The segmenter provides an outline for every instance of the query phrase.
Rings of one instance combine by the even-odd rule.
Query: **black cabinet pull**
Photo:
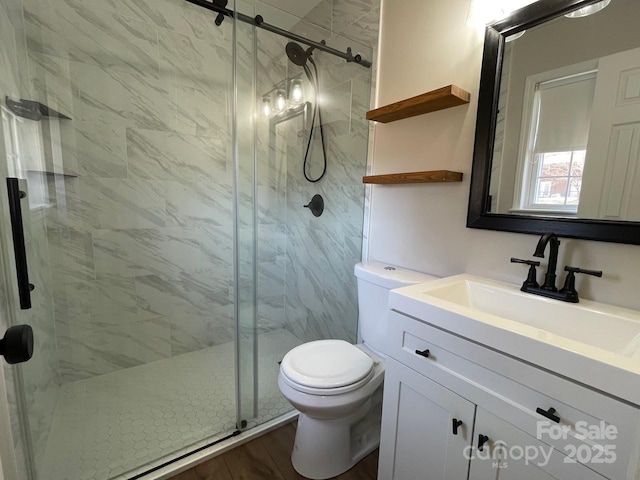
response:
[[[478,438],[478,450],[483,452],[484,446],[489,440],[489,437],[485,435],[480,434]]]
[[[0,355],[4,356],[6,362],[10,364],[16,364],[25,362],[32,358],[34,342],[33,329],[28,325],[19,325],[8,328],[5,334],[4,338],[0,339]]]
[[[26,310],[31,308],[31,292],[35,287],[29,281],[23,222],[21,206],[21,199],[26,196],[25,192],[20,191],[19,187],[18,178],[9,177],[7,180],[7,185],[10,214],[16,267],[19,299],[21,309]]]
[[[539,414],[552,421],[556,423],[560,423],[560,417],[556,415],[556,409],[554,408],[550,408],[546,411],[540,408],[537,408],[536,411]]]
[[[458,433],[458,429],[463,425],[463,421],[455,418],[453,418],[452,423],[452,429],[453,435],[457,435]]]
[[[429,358],[430,356],[430,351],[431,350],[427,349],[423,351],[417,350],[415,352],[416,354],[425,358]]]

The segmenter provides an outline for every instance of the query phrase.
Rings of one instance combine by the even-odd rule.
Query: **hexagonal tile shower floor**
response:
[[[140,467],[186,451],[185,447],[196,445],[207,439],[214,440],[235,431],[236,415],[234,344],[229,343],[62,386],[58,399],[45,454],[38,478],[42,480],[103,480],[117,478],[127,478],[140,471]],[[291,410],[290,404],[281,396],[277,385],[278,363],[286,352],[302,342],[285,329],[259,335],[259,364],[258,377],[259,399],[258,424]]]

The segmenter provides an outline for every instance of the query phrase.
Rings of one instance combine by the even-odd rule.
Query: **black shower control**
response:
[[[34,340],[32,328],[28,325],[19,325],[8,328],[4,336],[0,341],[0,355],[4,356],[6,363],[13,364],[22,363],[27,361],[32,358]]]
[[[315,194],[309,204],[303,206],[306,208],[309,208],[315,217],[319,217],[323,214],[324,208],[324,201],[322,196],[318,194]]]

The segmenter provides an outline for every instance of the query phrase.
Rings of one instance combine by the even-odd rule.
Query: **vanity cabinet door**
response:
[[[456,394],[392,359],[388,358],[385,365],[385,379],[383,413],[378,480],[438,480],[467,479],[469,462],[464,455],[465,448],[469,448],[472,440],[475,405]]]
[[[565,455],[512,425],[478,406],[476,416],[469,480],[604,480],[602,476],[583,465],[572,461]],[[481,452],[478,448],[480,443],[484,444]]]

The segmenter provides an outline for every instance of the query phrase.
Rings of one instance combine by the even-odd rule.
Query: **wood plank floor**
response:
[[[199,465],[172,478],[171,480],[305,480],[292,467],[290,457],[294,442],[296,423],[293,422]],[[378,451],[376,450],[349,471],[335,478],[339,480],[375,480],[377,475]]]

